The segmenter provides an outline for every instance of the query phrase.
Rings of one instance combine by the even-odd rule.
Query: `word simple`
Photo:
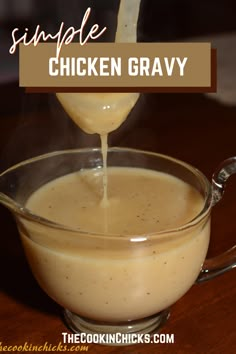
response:
[[[103,77],[128,75],[132,77],[139,76],[143,77],[170,76],[174,73],[180,77],[184,76],[185,67],[189,57],[156,57],[152,58],[146,57],[129,57],[127,61],[123,62],[121,57],[64,57],[56,58],[49,58],[49,63],[48,72],[51,77],[75,76],[82,77],[86,76]]]
[[[25,27],[25,33],[21,37],[17,38],[17,33],[19,32],[19,28],[15,28],[12,32],[12,37],[13,43],[9,50],[9,54],[14,54],[18,45],[22,42],[26,47],[32,44],[36,47],[39,43],[41,41],[45,42],[49,40],[53,40],[56,41],[56,56],[58,59],[63,44],[67,45],[71,43],[78,34],[79,42],[82,46],[87,43],[89,39],[93,40],[97,39],[105,32],[107,28],[105,26],[101,31],[98,24],[94,24],[90,29],[86,36],[85,32],[86,32],[85,28],[90,16],[91,12],[91,8],[89,6],[86,11],[82,20],[80,28],[76,29],[72,26],[67,29],[64,34],[65,26],[64,22],[62,22],[58,31],[56,34],[49,34],[51,33],[46,34],[42,29],[40,32],[40,25],[37,25],[35,32],[32,37],[28,40],[28,33],[29,29]]]

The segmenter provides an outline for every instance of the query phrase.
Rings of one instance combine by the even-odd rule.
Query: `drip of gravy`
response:
[[[106,163],[107,157],[107,135],[111,132],[119,127],[124,121],[136,103],[139,97],[139,93],[57,93],[57,97],[73,121],[83,130],[87,133],[92,134],[96,133],[100,135],[101,140],[104,171],[104,177],[103,181],[104,185],[104,194],[101,203],[103,207],[108,205],[106,185],[107,185]]]
[[[106,208],[109,206],[107,190],[108,190],[108,183],[107,164],[107,160],[108,142],[108,135],[106,134],[100,136],[101,140],[101,148],[103,160],[103,197],[101,202],[101,206],[105,208]]]
[[[57,97],[72,120],[83,130],[87,133],[92,134],[96,133],[100,135],[101,143],[102,147],[103,165],[104,170],[103,175],[103,189],[104,191],[101,206],[106,207],[108,206],[107,190],[107,174],[106,170],[107,150],[107,134],[118,128],[124,121],[136,103],[139,97],[139,93],[57,93]],[[118,42],[136,42],[137,23],[138,19],[140,4],[140,0],[121,0],[118,16],[118,23],[115,41]]]

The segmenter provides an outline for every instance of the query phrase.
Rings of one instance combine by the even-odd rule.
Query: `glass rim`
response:
[[[151,237],[156,238],[166,235],[166,234],[171,235],[175,233],[184,231],[198,224],[211,210],[211,184],[205,175],[199,170],[190,164],[183,161],[167,155],[149,151],[138,149],[122,147],[110,147],[107,152],[127,152],[162,158],[178,164],[181,165],[195,175],[197,179],[201,181],[204,185],[206,187],[207,193],[204,198],[204,205],[200,212],[191,220],[181,226],[160,231],[156,231],[143,234],[127,234],[103,233],[99,233],[83,230],[77,227],[70,227],[66,225],[51,221],[46,218],[39,216],[35,214],[6,195],[0,191],[0,202],[8,208],[15,214],[28,220],[48,227],[69,232],[78,233],[92,237],[116,239],[125,239],[123,240],[132,239],[138,241]],[[79,154],[91,152],[101,152],[101,148],[83,148],[60,150],[51,152],[21,161],[7,169],[0,174],[0,179],[9,173],[21,167],[46,159],[65,154]]]

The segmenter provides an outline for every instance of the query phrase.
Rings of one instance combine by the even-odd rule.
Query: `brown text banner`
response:
[[[214,91],[216,84],[216,62],[213,57],[210,43],[90,43],[83,46],[76,43],[61,46],[60,56],[56,57],[56,43],[39,43],[36,47],[32,45],[26,46],[20,44],[20,86],[28,88],[35,92],[40,91],[103,91],[107,89],[114,91],[138,91],[156,91],[171,92],[189,89],[190,92],[197,91]]]

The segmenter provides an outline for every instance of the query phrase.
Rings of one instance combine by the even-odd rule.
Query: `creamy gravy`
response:
[[[139,168],[122,168],[114,167],[108,169],[108,176],[109,180],[108,189],[108,197],[110,201],[108,212],[109,216],[108,225],[108,232],[114,234],[145,234],[175,228],[185,224],[196,216],[202,208],[203,200],[201,196],[194,188],[178,179],[167,174]],[[48,219],[67,226],[79,228],[82,230],[98,233],[104,232],[103,218],[104,210],[100,206],[100,201],[103,195],[102,179],[103,175],[101,169],[96,170],[87,170],[65,176],[45,185],[34,194],[30,198],[26,206],[37,215],[42,216]]]
[[[163,310],[179,299],[191,286],[197,277],[205,258],[209,241],[209,224],[206,220],[192,228],[172,235],[173,239],[167,240],[171,235],[167,232],[165,236],[165,242],[155,239],[156,232],[179,227],[193,219],[203,207],[203,198],[196,190],[180,180],[169,175],[148,170],[131,168],[108,168],[108,196],[111,204],[108,209],[108,228],[104,231],[104,208],[100,207],[102,192],[102,171],[86,171],[75,173],[62,177],[43,186],[30,197],[26,205],[33,212],[55,222],[90,232],[101,233],[105,232],[121,235],[133,235],[130,240],[122,243],[114,237],[109,242],[96,236],[92,241],[85,235],[80,236],[66,231],[48,229],[41,232],[37,225],[26,224],[27,235],[24,228],[20,231],[27,256],[33,271],[41,287],[62,306],[82,316],[106,321],[122,321],[145,317]],[[152,242],[135,242],[136,236],[142,234],[145,240],[147,233],[152,233]]]

